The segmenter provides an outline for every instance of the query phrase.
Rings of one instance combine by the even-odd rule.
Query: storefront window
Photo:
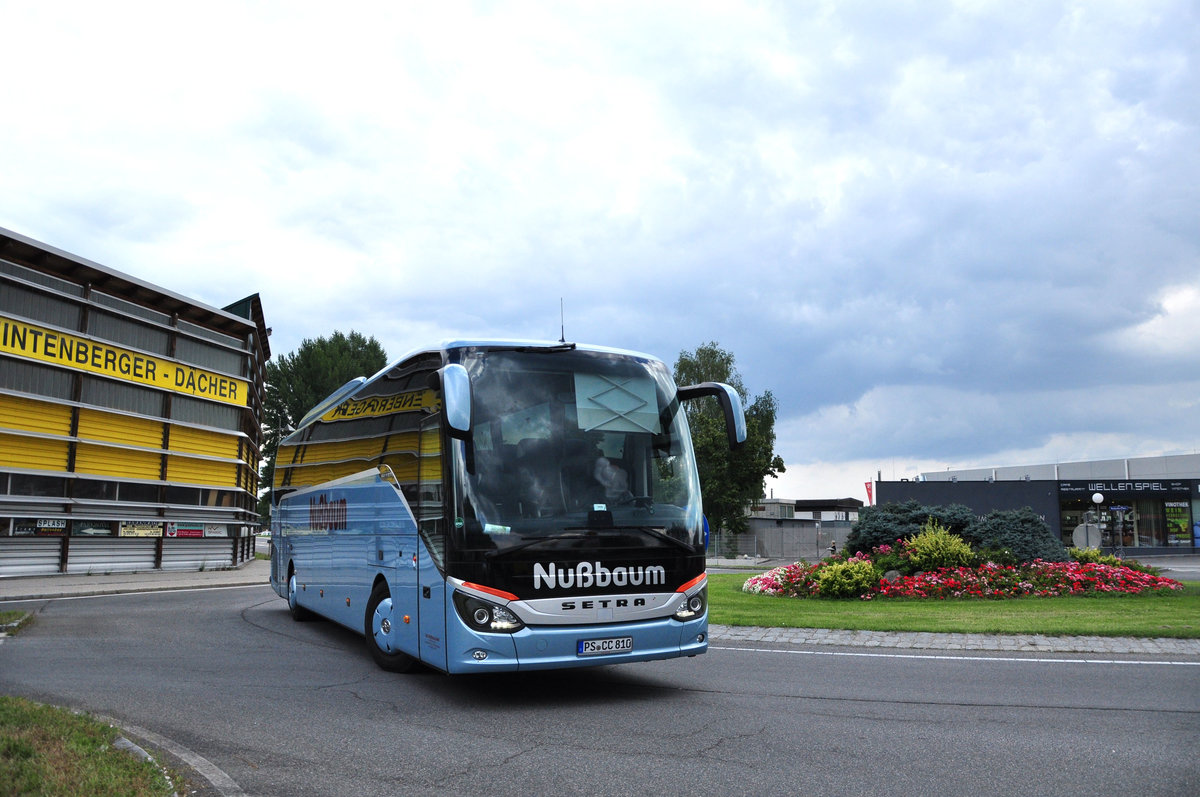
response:
[[[1102,506],[1098,513],[1095,504],[1081,498],[1062,500],[1060,507],[1061,541],[1065,547],[1096,547],[1112,545],[1109,518]]]
[[[1133,542],[1129,543],[1135,547],[1158,547],[1167,546],[1164,502],[1160,500],[1135,500],[1132,528]]]
[[[1113,481],[1109,482],[1063,482],[1059,485],[1062,535],[1064,544],[1071,546],[1074,532],[1091,524],[1099,525],[1100,547],[1146,548],[1191,547],[1200,536],[1194,528],[1192,502],[1188,500],[1188,482],[1168,481]],[[1092,500],[1097,494],[1103,499],[1098,506]]]
[[[1191,518],[1188,501],[1170,501],[1165,503],[1166,524],[1167,532],[1167,544],[1172,547],[1183,546],[1190,546],[1192,542]]]

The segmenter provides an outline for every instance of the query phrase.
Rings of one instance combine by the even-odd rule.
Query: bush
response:
[[[857,597],[878,587],[880,576],[874,565],[868,559],[851,559],[843,562],[829,561],[816,571],[815,576],[818,587],[818,594],[822,597],[838,598]]]
[[[1143,564],[1135,560],[1124,560],[1114,555],[1102,553],[1098,548],[1082,548],[1072,547],[1067,552],[1071,560],[1083,564],[1099,564],[1117,567],[1125,567],[1143,573],[1154,575],[1160,574],[1159,568]]]
[[[1102,564],[1114,566],[1121,566],[1124,562],[1114,555],[1102,553],[1098,548],[1089,547],[1085,548],[1073,547],[1069,549],[1068,554],[1073,561],[1086,564]]]
[[[932,518],[953,533],[961,534],[976,518],[968,507],[957,504],[941,506],[925,506],[914,500],[910,500],[903,503],[863,507],[846,541],[846,551],[850,553],[869,552],[882,545],[891,545],[902,539],[911,537],[919,533],[926,522]]]
[[[952,533],[931,517],[920,532],[909,541],[906,547],[912,567],[917,571],[927,571],[944,567],[953,568],[970,566],[976,558],[971,547],[962,537]]]
[[[962,532],[961,536],[976,548],[1008,549],[1021,562],[1031,562],[1038,559],[1049,562],[1067,562],[1068,558],[1066,550],[1044,521],[1029,508],[1017,510],[994,511],[973,523]]]

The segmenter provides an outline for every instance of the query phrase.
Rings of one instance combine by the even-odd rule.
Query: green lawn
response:
[[[84,794],[95,795],[165,796],[175,794],[175,789],[167,775],[152,762],[147,762],[112,746],[119,733],[116,729],[89,717],[15,697],[0,696],[0,795],[37,795],[73,797]]]
[[[1000,600],[952,600],[878,599],[867,601],[769,597],[740,592],[742,584],[753,572],[742,574],[709,574],[710,623],[726,625],[843,629],[856,630],[1148,637],[1200,638],[1200,582],[1184,582],[1186,589],[1167,595],[1104,595],[1084,597],[1028,598]]]

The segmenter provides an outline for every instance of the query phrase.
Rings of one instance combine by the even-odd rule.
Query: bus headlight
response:
[[[702,615],[706,609],[707,597],[707,585],[697,592],[685,598],[683,603],[673,616],[677,621],[690,621]]]
[[[455,606],[461,619],[473,630],[482,632],[499,633],[514,633],[525,626],[512,611],[506,607],[457,591],[453,595]]]

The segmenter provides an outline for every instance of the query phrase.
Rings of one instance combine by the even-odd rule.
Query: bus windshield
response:
[[[642,539],[640,545],[670,545],[693,553],[703,550],[703,526],[699,487],[686,419],[678,403],[674,382],[662,362],[615,353],[556,349],[464,352],[462,363],[472,378],[472,439],[454,446],[456,520],[451,531],[458,550],[505,553],[553,538],[561,545],[571,538],[594,539],[608,535]]]

